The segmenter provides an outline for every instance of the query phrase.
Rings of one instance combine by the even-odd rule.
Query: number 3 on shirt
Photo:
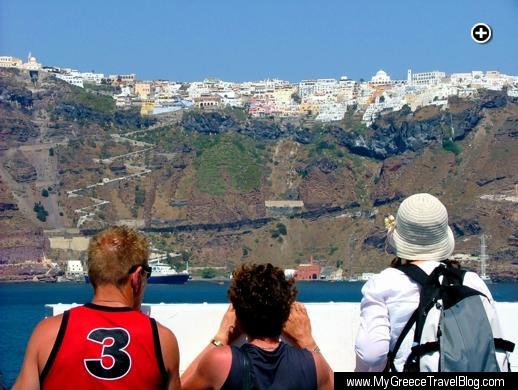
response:
[[[102,345],[101,357],[96,359],[84,359],[84,365],[89,374],[99,379],[106,380],[116,380],[125,376],[129,371],[131,367],[131,356],[124,350],[130,344],[130,336],[128,331],[123,328],[98,328],[93,330],[87,335],[87,340]]]

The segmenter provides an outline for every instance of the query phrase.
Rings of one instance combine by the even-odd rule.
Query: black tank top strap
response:
[[[40,387],[43,388],[44,381],[50,370],[63,341],[67,327],[70,314],[70,309],[63,312],[62,320],[58,332],[57,336],[50,354],[48,359],[40,375],[39,382],[40,380]]]
[[[232,363],[230,371],[222,389],[244,389],[245,384],[243,379],[250,375],[251,383],[250,389],[281,389],[285,390],[290,389],[317,389],[317,379],[315,362],[312,353],[307,350],[296,348],[281,342],[276,350],[272,351],[265,351],[251,344],[245,344],[239,348],[232,345]],[[246,367],[245,360],[246,356],[249,358],[250,368]]]
[[[239,348],[235,346],[231,346],[232,355],[232,359],[231,368],[229,373],[224,384],[221,389],[222,390],[240,389],[243,387],[242,382],[242,378],[245,368],[244,363],[244,359],[241,352]]]

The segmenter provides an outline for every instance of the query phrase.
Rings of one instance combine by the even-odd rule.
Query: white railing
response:
[[[354,342],[358,328],[359,318],[359,303],[331,303],[307,303],[306,307],[311,320],[314,337],[322,352],[334,371],[354,371],[355,363]],[[226,304],[143,304],[143,311],[149,314],[174,332],[178,340],[181,355],[180,364],[180,371],[185,370],[187,366],[207,344],[214,335],[227,306]],[[503,332],[506,339],[518,344],[518,303],[498,302],[497,307]],[[55,304],[46,306],[51,309],[53,314],[58,314],[77,304]],[[514,371],[518,370],[518,345],[511,357],[511,364]]]

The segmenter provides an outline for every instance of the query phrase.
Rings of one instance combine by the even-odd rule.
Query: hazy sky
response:
[[[335,78],[346,75],[353,79],[370,79],[380,67],[395,79],[405,78],[408,67],[416,71],[442,70],[448,72],[474,70],[497,70],[518,76],[518,0],[435,0],[431,1],[399,0],[183,0],[144,1],[94,0],[0,0],[0,55],[13,55],[25,60],[30,50],[43,65],[54,65],[104,73],[136,73],[139,79],[200,80],[206,77],[216,77],[231,81],[256,80],[273,77],[294,81],[310,78]],[[485,45],[474,44],[470,36],[471,27],[477,22],[485,22],[493,28],[493,39]]]

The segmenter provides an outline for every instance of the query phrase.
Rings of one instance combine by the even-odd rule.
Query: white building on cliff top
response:
[[[3,68],[20,68],[22,65],[22,60],[18,58],[11,56],[0,56],[0,67]]]
[[[435,71],[419,73],[413,73],[411,69],[408,69],[407,76],[407,85],[412,86],[422,86],[435,85],[443,81],[446,77],[446,73],[439,71]]]
[[[391,79],[389,75],[382,69],[380,69],[371,79],[371,83],[374,84],[387,84],[391,83]]]

